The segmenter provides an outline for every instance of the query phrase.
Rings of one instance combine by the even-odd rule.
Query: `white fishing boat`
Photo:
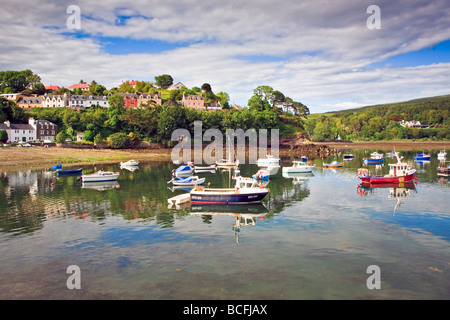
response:
[[[312,169],[316,166],[312,165],[308,165],[307,163],[300,161],[293,161],[291,167],[283,167],[282,170],[283,173],[299,173],[312,172]]]
[[[261,158],[257,160],[257,165],[260,166],[275,166],[279,165],[280,161],[280,158],[272,155],[267,155],[266,158]]]
[[[437,156],[438,159],[445,159],[447,154],[445,150],[440,150],[440,151]]]
[[[117,180],[117,179],[120,174],[119,172],[109,172],[100,170],[100,171],[91,174],[83,175],[81,176],[82,182],[98,182],[113,181]]]
[[[265,188],[255,180],[251,178],[243,177],[238,176],[234,178],[236,181],[235,188],[205,188],[201,186],[198,186],[192,189],[190,193],[191,197],[191,204],[245,204],[259,202],[269,193],[269,189]]]
[[[188,176],[190,177],[183,178],[177,177],[179,178],[173,178],[172,180],[168,181],[168,183],[172,183],[175,186],[194,186],[202,184],[205,182],[205,178],[200,178],[197,176]]]
[[[136,166],[140,163],[138,161],[134,160],[130,160],[125,162],[120,162],[120,165],[123,166]]]

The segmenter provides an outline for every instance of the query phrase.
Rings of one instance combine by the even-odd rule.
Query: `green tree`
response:
[[[160,87],[165,89],[172,85],[173,83],[173,79],[170,75],[166,74],[164,74],[155,77],[155,81],[156,85]]]
[[[0,130],[0,142],[4,143],[7,142],[8,138],[8,135],[6,130]]]
[[[118,133],[111,134],[107,139],[107,145],[112,148],[115,149],[119,149],[128,147],[130,144],[129,136],[125,133],[117,132]]]

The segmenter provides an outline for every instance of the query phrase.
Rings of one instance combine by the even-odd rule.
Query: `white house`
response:
[[[105,108],[109,107],[108,96],[91,96],[93,95],[87,97],[85,101],[85,108],[88,108],[96,106],[105,107]]]
[[[12,124],[8,120],[1,124],[0,125],[0,130],[5,130],[8,135],[8,142],[28,142],[36,140],[36,131],[31,124]]]
[[[55,108],[67,107],[68,105],[68,101],[67,94],[61,95],[49,95],[45,94],[44,96],[44,100],[42,102],[42,107]]]
[[[167,90],[178,90],[186,86],[183,83],[179,82],[177,83],[172,85],[167,88]]]
[[[57,132],[57,126],[51,122],[46,120],[35,120],[34,118],[30,118],[28,124],[14,124],[7,120],[3,123],[0,123],[0,130],[4,130],[8,133],[8,138],[7,142],[28,142],[38,140],[55,140]]]

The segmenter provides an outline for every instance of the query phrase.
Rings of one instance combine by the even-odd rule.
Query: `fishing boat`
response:
[[[260,166],[278,166],[280,162],[280,158],[272,155],[267,155],[266,158],[261,158],[257,160],[257,165]]]
[[[394,183],[411,181],[415,179],[416,169],[412,169],[407,163],[401,161],[402,158],[398,157],[398,153],[396,153],[397,163],[389,164],[390,169],[388,174],[384,175],[376,176],[366,168],[362,168],[358,169],[357,173],[357,177],[361,179],[363,183],[369,183],[373,184],[382,183]]]
[[[136,166],[140,163],[138,161],[134,160],[130,160],[125,162],[120,162],[120,165],[123,166]]]
[[[201,186],[192,189],[190,193],[191,203],[194,204],[242,204],[255,203],[260,201],[269,193],[269,189],[265,188],[255,180],[251,178],[238,176],[234,178],[236,182],[234,188],[205,188]]]
[[[67,175],[81,175],[82,173],[82,169],[77,169],[67,170],[59,169],[56,171],[58,176]]]
[[[197,176],[188,176],[190,177],[183,178],[179,177],[175,179],[174,177],[172,180],[168,181],[168,183],[172,183],[175,186],[194,186],[202,184],[205,182],[205,178],[200,178]]]
[[[190,175],[193,171],[194,170],[192,166],[187,165],[183,165],[173,170],[172,171],[172,175],[177,176],[175,177],[182,176]]]
[[[115,172],[108,172],[100,170],[96,172],[91,174],[83,175],[81,177],[82,182],[96,182],[113,181],[117,180],[117,179],[120,174],[119,172],[113,173]]]
[[[415,161],[427,161],[431,159],[431,158],[430,154],[420,153],[422,154],[416,154],[416,156],[414,158]]]
[[[283,173],[297,173],[312,172],[312,169],[316,166],[312,165],[309,165],[302,161],[293,161],[291,167],[283,167],[282,170]]]
[[[341,168],[343,167],[343,163],[337,162],[338,161],[334,161],[328,164],[326,163],[323,163],[323,167],[326,168]]]
[[[207,166],[206,167],[194,166],[194,171],[197,172],[207,172],[214,171],[216,169],[216,165],[214,163],[213,165]]]

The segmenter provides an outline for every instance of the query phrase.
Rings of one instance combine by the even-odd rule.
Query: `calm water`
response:
[[[0,174],[0,299],[298,299],[450,299],[450,241],[449,182],[436,176],[437,150],[433,150],[431,163],[419,164],[413,162],[414,152],[401,152],[406,160],[418,170],[418,183],[411,188],[359,188],[356,171],[372,150],[354,152],[356,158],[345,163],[343,170],[327,170],[316,168],[311,176],[285,179],[280,171],[270,178],[268,186],[271,192],[260,205],[238,206],[187,206],[168,209],[167,198],[185,191],[169,189],[170,172],[176,166],[171,163],[140,164],[139,169],[132,172],[113,166],[84,167],[84,174],[101,169],[121,172],[118,182],[101,188],[84,188],[76,176],[58,177],[50,171],[26,171]],[[226,172],[200,173],[212,187],[229,187],[230,175]],[[75,264],[81,269],[81,290],[68,290],[66,268]],[[381,272],[381,289],[368,290],[366,283],[368,278],[367,267],[378,265]],[[242,165],[242,176],[250,176],[258,170],[257,165]],[[372,170],[387,172],[386,166]],[[284,159],[282,165],[290,165],[290,159]],[[320,167],[323,160],[314,160],[315,164]]]

